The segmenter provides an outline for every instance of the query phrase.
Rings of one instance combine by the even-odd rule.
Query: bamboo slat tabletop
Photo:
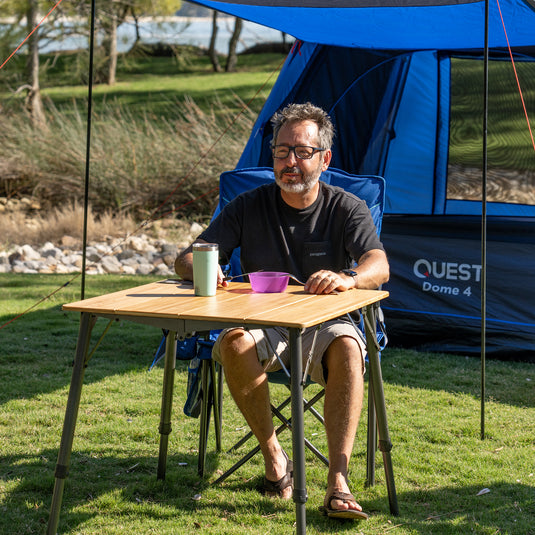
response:
[[[302,287],[289,285],[287,291],[280,293],[254,293],[248,283],[231,283],[227,288],[219,287],[214,297],[203,297],[195,296],[193,286],[190,282],[171,279],[148,284],[64,305],[63,310],[100,314],[116,315],[121,317],[136,316],[190,320],[202,320],[211,319],[216,321],[303,328],[309,327],[379,301],[388,296],[388,292],[379,290],[353,290],[326,295],[305,294]]]

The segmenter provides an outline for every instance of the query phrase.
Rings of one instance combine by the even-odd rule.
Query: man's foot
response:
[[[331,518],[350,519],[368,519],[368,515],[362,511],[362,507],[357,503],[355,498],[352,494],[335,490],[326,496],[324,504],[319,509],[323,514]]]
[[[269,480],[267,477],[264,477],[262,492],[264,495],[272,497],[280,497],[285,499],[289,499],[292,497],[293,485],[293,462],[288,457],[288,456],[284,450],[281,450],[285,458],[285,472],[281,478],[276,481]]]

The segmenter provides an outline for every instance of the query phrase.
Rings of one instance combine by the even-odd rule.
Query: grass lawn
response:
[[[307,457],[307,533],[418,534],[535,534],[535,369],[532,364],[489,361],[487,367],[486,440],[480,440],[479,359],[415,352],[390,348],[383,353],[383,371],[400,517],[390,516],[381,457],[376,455],[376,486],[365,489],[366,423],[365,412],[357,435],[351,467],[351,486],[370,518],[366,523],[345,523],[324,519],[317,510],[323,498],[326,470],[317,460]],[[148,534],[214,533],[293,534],[294,503],[262,498],[255,489],[262,477],[262,465],[257,457],[218,487],[209,485],[221,470],[230,466],[237,454],[216,454],[210,443],[206,479],[201,482],[196,473],[198,420],[183,416],[187,375],[187,363],[177,364],[173,424],[165,482],[156,480],[162,376],[162,367],[147,371],[162,334],[155,329],[125,322],[113,324],[89,364],[86,373],[72,455],[59,524],[59,533],[72,535],[141,533]],[[79,278],[34,309],[0,329],[0,534],[45,533],[52,494],[55,468],[78,328],[78,315],[61,311],[61,304],[79,299]],[[0,326],[70,280],[68,276],[1,274],[0,279]],[[86,279],[86,298],[155,280],[148,277],[97,276]],[[242,433],[243,422],[225,390],[223,446],[230,446]],[[94,343],[108,322],[99,319],[93,332]],[[326,442],[321,430],[309,424],[319,446]],[[289,434],[282,443],[291,451]],[[275,399],[284,394],[274,389]]]
[[[207,57],[195,57],[182,66],[177,64],[174,58],[164,57],[138,57],[120,56],[117,71],[117,83],[111,87],[106,84],[93,84],[93,109],[96,114],[105,113],[111,105],[127,108],[134,116],[147,114],[152,119],[164,115],[168,121],[174,118],[168,114],[173,112],[176,102],[182,101],[186,96],[193,99],[198,105],[207,110],[213,107],[239,111],[238,99],[249,103],[252,110],[258,114],[277,78],[279,71],[286,56],[282,54],[239,55],[237,70],[231,73],[214,73]],[[84,110],[87,104],[88,88],[86,83],[81,83],[74,74],[80,67],[76,65],[76,56],[65,54],[56,58],[45,56],[41,58],[42,65],[50,65],[45,69],[40,82],[43,99],[69,115],[76,106]],[[13,97],[7,86],[0,81],[0,99],[6,107],[23,101],[24,95]],[[24,66],[20,58],[8,64],[9,70],[6,75],[19,72]]]

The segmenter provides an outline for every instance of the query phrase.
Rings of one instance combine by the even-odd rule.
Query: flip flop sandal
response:
[[[359,519],[368,520],[368,515],[362,511],[351,509],[344,510],[334,509],[331,508],[331,504],[332,500],[339,500],[345,502],[356,502],[355,497],[351,494],[338,491],[334,491],[329,497],[327,502],[327,506],[320,506],[319,509],[324,515],[330,518],[346,519],[361,520]]]
[[[265,476],[263,481],[263,485],[261,489],[262,494],[270,496],[276,495],[281,497],[284,490],[288,487],[293,487],[293,462],[289,460],[288,456],[283,449],[283,453],[286,458],[287,463],[286,470],[286,474],[282,478],[277,481],[268,480]]]

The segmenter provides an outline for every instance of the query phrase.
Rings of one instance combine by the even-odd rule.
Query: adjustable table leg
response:
[[[157,479],[165,479],[168,444],[168,440],[171,429],[171,417],[176,359],[176,348],[177,344],[176,337],[176,332],[169,331],[167,335],[166,344],[163,385],[160,424],[159,428],[160,436],[160,443],[157,473]]]
[[[293,498],[296,508],[296,531],[297,535],[302,535],[306,533],[306,510],[305,505],[307,500],[306,485],[305,462],[304,429],[303,389],[302,378],[303,374],[302,359],[302,345],[301,330],[298,328],[290,328],[289,333],[291,368],[291,404],[292,426],[292,443],[294,466],[294,483]]]
[[[78,339],[65,416],[57,463],[55,471],[55,483],[48,526],[46,535],[56,535],[59,522],[59,518],[65,482],[69,469],[71,453],[79,407],[89,345],[92,330],[97,318],[88,313],[82,313],[81,315]]]

